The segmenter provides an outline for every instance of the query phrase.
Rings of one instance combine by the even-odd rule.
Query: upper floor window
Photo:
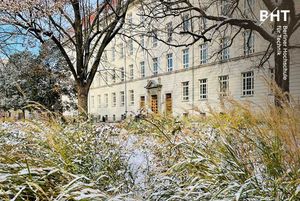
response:
[[[120,76],[122,83],[125,79],[125,71],[123,66],[122,68],[121,66],[120,71],[121,76]]]
[[[223,75],[225,76],[219,76],[219,84],[220,90],[219,88],[220,94],[220,96],[226,96],[228,95],[229,87],[229,76],[227,75]]]
[[[124,47],[123,42],[120,46],[120,58],[123,58],[124,56]]]
[[[172,22],[168,22],[170,23],[167,23],[166,28],[167,26],[167,42],[171,42],[172,40],[172,33],[173,31]]]
[[[114,91],[112,94],[112,107],[116,107],[116,94]]]
[[[190,25],[191,27],[190,22],[190,18],[189,14],[185,14],[184,16],[183,14],[183,19],[181,20],[183,20],[182,24],[183,28],[183,31],[187,31],[186,32],[190,30]]]
[[[132,55],[133,55],[134,50],[133,41],[131,38],[129,41],[129,54]]]
[[[248,55],[254,53],[255,49],[254,48],[254,41],[255,43],[254,33],[250,30],[246,30],[244,33],[244,55]]]
[[[141,35],[140,38],[140,42],[141,50],[144,50],[145,48],[145,39],[144,35]]]
[[[230,57],[229,47],[230,45],[230,41],[228,37],[223,38],[221,39],[220,50],[220,59],[223,61],[228,60]]]
[[[200,20],[200,30],[203,31],[207,28],[207,19],[203,17],[201,17]]]
[[[153,31],[152,35],[153,33],[152,41],[152,45],[153,47],[157,47],[158,43],[158,40],[157,31]]]
[[[204,64],[208,62],[208,45],[206,41],[205,43],[204,43],[200,45],[200,64]]]
[[[129,77],[131,80],[134,79],[134,67],[131,63],[131,65],[129,65]]]
[[[202,99],[207,99],[208,88],[207,87],[207,79],[200,79],[199,82],[199,98]]]
[[[111,58],[112,56],[112,61],[115,61],[115,47],[112,47],[112,55]]]
[[[186,82],[182,82],[182,100],[184,101],[188,101],[189,99],[189,83],[187,80]]]
[[[145,77],[145,62],[143,61],[141,62],[140,63],[141,76],[142,78]]]
[[[253,14],[254,10],[253,11],[255,4],[255,0],[244,0],[244,13],[245,17],[249,17]]]
[[[112,73],[111,78],[112,76],[111,80],[112,78],[112,83],[115,83],[116,81],[116,72],[114,68],[112,71]]]
[[[188,49],[184,49],[183,52],[183,68],[187,69],[188,67],[189,69],[189,49],[187,48]]]
[[[168,72],[173,71],[173,55],[174,54],[170,53],[168,54],[167,55],[167,70]]]
[[[221,11],[221,15],[226,16],[230,14],[230,12],[231,2],[228,0],[221,0],[221,9],[220,7]]]
[[[153,75],[157,75],[158,73],[158,58],[153,58]]]
[[[254,73],[253,71],[249,71],[249,72],[242,73],[242,95],[245,96],[250,96],[254,94]]]

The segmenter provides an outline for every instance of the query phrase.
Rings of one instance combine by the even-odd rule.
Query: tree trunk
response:
[[[77,107],[78,105],[78,111],[79,115],[81,115],[85,117],[87,117],[88,113],[88,96],[89,88],[87,86],[83,86],[79,84],[77,84],[77,94],[78,102]]]

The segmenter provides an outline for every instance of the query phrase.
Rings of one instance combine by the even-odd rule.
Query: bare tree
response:
[[[88,95],[89,90],[101,60],[101,57],[106,47],[110,42],[122,28],[125,22],[125,18],[129,5],[134,0],[39,0],[27,1],[5,0],[0,2],[0,21],[1,25],[11,27],[6,31],[10,31],[13,36],[15,33],[30,35],[42,43],[48,40],[52,40],[63,56],[73,76],[76,83],[78,98],[78,102],[79,114],[87,113]]]
[[[290,54],[290,49],[299,47],[290,44],[290,39],[296,32],[300,25],[300,13],[297,13],[297,0],[264,0],[260,1],[250,0],[205,0],[201,1],[195,0],[158,0],[160,1],[144,0],[141,6],[142,10],[141,15],[148,18],[153,29],[169,34],[183,36],[183,35],[191,37],[184,42],[171,41],[165,38],[157,38],[167,45],[178,47],[191,45],[200,40],[206,42],[210,42],[219,36],[220,32],[224,32],[228,29],[233,30],[231,41],[224,48],[228,48],[236,37],[242,30],[246,30],[250,31],[249,38],[247,44],[249,43],[251,34],[257,33],[269,44],[258,66],[260,67],[271,58],[274,58],[275,78],[275,82],[282,91],[287,94],[289,93],[289,76]],[[274,19],[274,22],[261,22],[259,15],[260,13],[257,7],[253,7],[255,3],[262,9],[268,10],[269,14],[273,12],[275,14],[279,13],[280,20]],[[172,30],[165,29],[161,28],[161,24],[167,18],[172,19]],[[184,29],[185,23],[191,23],[196,22],[202,24],[196,28]],[[275,103],[280,106],[281,97],[275,95]],[[278,43],[286,46],[286,49],[278,48]],[[153,24],[157,24],[157,29]],[[221,50],[215,54],[222,52],[222,48]],[[174,20],[179,18],[181,20]]]

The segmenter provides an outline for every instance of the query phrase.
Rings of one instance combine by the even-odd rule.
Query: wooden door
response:
[[[172,94],[171,93],[167,93],[166,95],[166,99],[165,103],[166,111],[167,114],[172,114]]]
[[[151,98],[151,109],[154,113],[158,113],[158,100],[157,95],[152,95]]]

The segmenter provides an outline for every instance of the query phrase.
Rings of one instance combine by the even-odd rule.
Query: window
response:
[[[101,95],[98,95],[98,108],[101,108]]]
[[[226,16],[230,14],[230,9],[231,5],[229,1],[230,0],[221,0],[221,15]]]
[[[220,96],[226,96],[228,95],[229,87],[229,76],[227,75],[223,75],[225,76],[219,76],[219,80],[220,92]]]
[[[116,94],[114,91],[112,94],[112,107],[116,107]]]
[[[108,74],[106,70],[105,71],[103,74],[103,78],[106,84],[107,84],[108,80]]]
[[[221,39],[220,51],[221,51],[220,59],[223,61],[228,60],[230,57],[229,53],[229,49],[230,41],[228,37],[224,37],[226,38]]]
[[[153,58],[153,75],[157,75],[158,73],[158,58]]]
[[[94,96],[91,96],[91,106],[93,109],[95,105],[94,104]]]
[[[134,49],[133,45],[133,41],[131,38],[129,41],[129,54],[132,55],[133,55]]]
[[[112,61],[115,61],[115,47],[113,47],[112,50]]]
[[[129,77],[131,80],[134,79],[134,66],[133,65],[129,65],[129,74],[130,76]]]
[[[152,44],[153,47],[157,47],[158,43],[157,35],[157,31],[153,31]]]
[[[114,69],[112,72],[111,79],[112,77],[112,82],[115,83],[116,81],[116,71]]]
[[[146,108],[145,107],[145,96],[140,96],[140,109]]]
[[[207,94],[208,90],[207,85],[207,79],[200,79],[199,82],[199,98],[202,99],[207,99]]]
[[[142,50],[146,49],[145,48],[145,41],[144,37],[145,39],[144,35],[141,35],[140,38],[141,51]]]
[[[207,63],[208,59],[208,45],[206,41],[205,43],[201,44],[200,47],[200,64],[204,64]]]
[[[189,31],[190,27],[190,23],[189,14],[185,14],[183,17],[183,23],[182,21],[183,25],[183,31]]]
[[[254,33],[252,31],[248,30],[244,32],[244,55],[248,55],[254,53]]]
[[[183,52],[183,68],[187,69],[188,67],[189,69],[189,49],[187,48],[188,49],[184,49]]]
[[[251,15],[252,13],[253,15],[254,4],[255,6],[255,0],[244,0],[244,13],[245,17],[250,17]]]
[[[124,47],[123,42],[120,46],[120,58],[123,58],[124,56]]]
[[[121,77],[120,75],[121,79],[121,81],[122,83],[125,79],[125,74],[124,67],[121,67],[120,69]]]
[[[182,100],[184,101],[188,101],[189,99],[189,82],[188,81],[186,82],[182,82]]]
[[[166,24],[167,28],[166,27],[167,31],[167,42],[171,42],[172,40],[172,33],[173,31],[172,22],[170,22]]]
[[[120,105],[121,107],[125,105],[125,96],[124,91],[120,91]]]
[[[254,94],[254,75],[253,71],[249,71],[249,72],[242,73],[242,95],[245,96],[250,96]]]
[[[143,61],[141,62],[140,63],[141,76],[142,78],[145,77],[145,62]]]
[[[104,97],[105,107],[108,107],[108,94],[104,94]]]
[[[201,17],[200,20],[200,26],[199,26],[201,31],[204,31],[206,29],[207,23],[207,19],[203,17]]]
[[[130,14],[132,13],[128,14],[127,19],[129,29],[130,28],[132,28],[132,23],[133,19],[132,18],[132,14]]]
[[[169,72],[173,71],[173,55],[174,54],[170,53],[168,54],[167,55],[167,71]]]
[[[134,90],[129,90],[129,103],[130,105],[134,105]]]

